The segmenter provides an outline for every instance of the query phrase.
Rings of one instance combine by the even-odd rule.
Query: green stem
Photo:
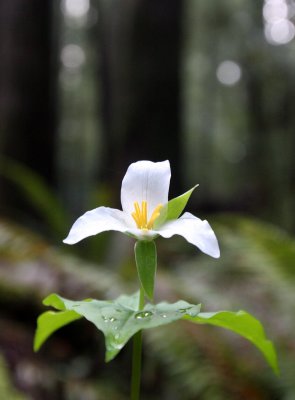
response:
[[[139,331],[134,335],[133,342],[132,368],[131,387],[131,400],[139,400],[140,391],[141,371],[141,360],[142,338],[142,331]],[[144,307],[144,291],[142,287],[140,289],[140,293],[138,311],[142,310]]]

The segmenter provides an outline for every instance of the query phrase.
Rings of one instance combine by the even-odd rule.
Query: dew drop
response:
[[[143,319],[149,317],[150,317],[154,314],[150,311],[141,311],[143,312],[138,312],[135,316],[136,319]]]
[[[110,317],[102,316],[102,320],[103,319],[105,323],[113,322],[117,320],[115,317]]]

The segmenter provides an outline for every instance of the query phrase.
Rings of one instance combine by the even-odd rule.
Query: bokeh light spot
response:
[[[241,69],[239,65],[235,62],[233,61],[227,60],[222,62],[221,62],[218,67],[216,73],[218,80],[223,84],[229,86],[235,85],[241,78]]]
[[[85,54],[83,50],[80,46],[72,44],[71,44],[64,46],[61,51],[61,60],[64,66],[65,67],[69,69],[75,69],[73,70],[80,68],[85,61]]]
[[[76,19],[82,18],[86,16],[88,12],[90,7],[89,0],[63,0],[61,6],[62,11],[66,17],[73,18],[78,18]]]

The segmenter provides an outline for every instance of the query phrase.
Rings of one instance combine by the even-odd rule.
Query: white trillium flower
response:
[[[203,252],[215,258],[220,257],[220,251],[216,237],[212,229],[207,221],[199,219],[190,213],[186,212],[178,219],[166,219],[160,217],[162,211],[167,210],[168,202],[168,196],[171,173],[169,160],[161,162],[141,161],[131,164],[126,173],[122,182],[121,193],[121,198],[122,210],[105,207],[99,207],[87,212],[75,221],[71,229],[68,236],[63,242],[69,244],[74,244],[87,237],[98,234],[105,231],[118,231],[132,236],[139,240],[152,240],[158,236],[169,238],[175,235],[179,235],[183,237],[190,243],[196,246]]]

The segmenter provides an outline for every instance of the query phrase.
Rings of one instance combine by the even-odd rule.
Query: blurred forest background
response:
[[[143,399],[182,400],[295,400],[295,290],[295,192],[294,188],[295,172],[295,2],[291,0],[124,0],[0,0],[0,303],[0,398],[11,400],[69,400],[128,399],[132,346],[127,346],[112,363],[104,364],[103,337],[89,322],[78,321],[56,333],[36,355],[31,350],[37,315],[44,310],[42,299],[52,291],[76,300],[88,297],[113,298],[123,292],[132,293],[137,287],[131,239],[108,233],[70,247],[61,244],[73,221],[87,210],[102,205],[118,207],[121,180],[130,162],[142,159],[157,161],[169,159],[172,167],[171,198],[200,183],[187,208],[198,216],[209,220],[219,239],[221,248],[220,261],[201,255],[180,239],[158,240],[159,264],[156,292],[157,300],[201,302],[206,311],[245,309],[263,321],[268,335],[275,343],[279,354],[281,378],[274,377],[257,350],[244,340],[217,328],[193,327],[180,323],[144,332]]]

